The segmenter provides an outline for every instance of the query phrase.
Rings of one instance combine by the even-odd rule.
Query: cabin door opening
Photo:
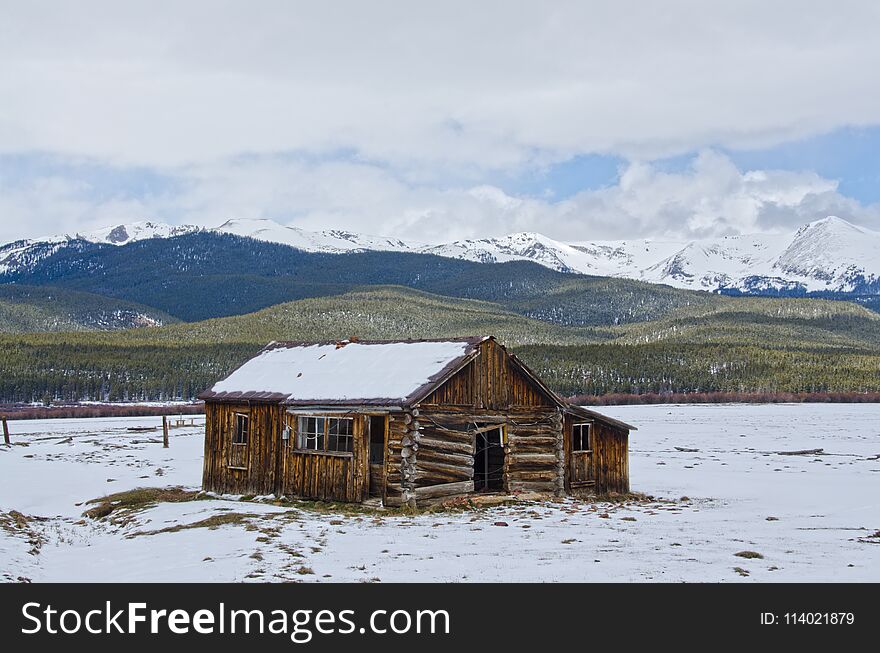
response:
[[[504,459],[505,455],[503,439],[504,435],[504,425],[491,425],[478,428],[475,435],[474,474],[474,491],[481,492],[502,491],[504,487]]]
[[[368,416],[369,454],[369,496],[374,497],[380,497],[384,496],[385,478],[386,420],[384,415]]]

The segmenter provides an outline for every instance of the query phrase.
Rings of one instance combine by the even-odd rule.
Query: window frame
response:
[[[299,415],[296,420],[294,433],[295,437],[294,444],[294,450],[304,452],[318,452],[324,449],[326,442],[326,421],[323,416]],[[315,429],[313,431],[303,427],[304,422],[308,425],[310,421],[314,422]],[[316,446],[313,448],[308,446],[310,440],[314,440]],[[321,448],[317,447],[320,439]],[[317,426],[320,425],[320,431]]]
[[[571,452],[590,453],[593,451],[592,446],[592,422],[578,422],[572,424],[572,428],[570,442]],[[579,440],[579,447],[575,447],[576,439],[576,429],[580,429]],[[584,449],[584,436],[586,432],[586,441],[587,447]]]
[[[295,418],[292,436],[288,445],[292,454],[322,455],[348,457],[354,457],[355,437],[355,416],[348,416],[317,414],[292,414]],[[305,431],[306,434],[314,434],[314,437],[306,437],[305,444],[314,441],[316,446],[312,448],[303,446],[303,424],[309,420],[314,420],[315,431]],[[349,424],[348,433],[339,433],[331,434],[331,421],[340,422],[344,421]],[[346,440],[351,449],[329,449],[331,437],[335,438],[337,445],[341,439]],[[320,422],[322,430],[318,431],[317,427]],[[319,442],[321,447],[317,448]]]
[[[247,446],[249,443],[249,435],[250,431],[249,426],[249,414],[240,412],[234,412],[234,421],[232,433],[231,444],[234,446]],[[243,423],[243,428],[240,427]]]
[[[339,454],[343,453],[354,454],[354,417],[347,417],[339,418],[329,417],[325,419],[325,439],[324,437],[325,452]],[[339,428],[343,423],[348,424],[347,433],[340,432]],[[339,441],[347,442],[348,449],[339,449]],[[336,421],[337,427],[337,433],[331,433],[332,422]],[[335,438],[336,448],[330,449],[331,438]]]

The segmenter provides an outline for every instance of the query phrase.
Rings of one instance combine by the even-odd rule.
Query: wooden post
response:
[[[163,447],[168,449],[169,445],[169,429],[168,420],[167,416],[163,416]]]
[[[10,445],[10,437],[8,425],[6,416],[4,415],[2,418],[2,425],[3,429],[4,441],[6,445]]]

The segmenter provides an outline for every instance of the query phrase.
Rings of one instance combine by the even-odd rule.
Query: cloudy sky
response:
[[[566,240],[642,237],[684,238],[788,230],[831,213],[880,230],[880,3],[872,1],[634,2],[628,0],[560,2],[298,2],[286,0],[0,1],[0,241],[144,220],[215,225],[233,217],[264,218],[307,228],[343,228],[428,242],[529,230]]]

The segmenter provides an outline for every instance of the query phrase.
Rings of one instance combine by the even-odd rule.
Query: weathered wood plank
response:
[[[456,466],[439,463],[428,462],[426,461],[418,463],[416,473],[420,472],[438,472],[458,477],[462,480],[472,479],[474,475],[474,470],[472,466]]]
[[[509,472],[509,480],[513,482],[521,481],[525,482],[534,481],[556,482],[558,471],[555,469],[552,470],[535,471],[525,470],[517,470]]]
[[[419,466],[424,462],[440,463],[450,465],[457,467],[472,467],[474,463],[474,457],[470,454],[463,454],[447,453],[435,450],[436,449],[426,448],[420,444],[417,456],[417,466]]]
[[[415,495],[418,500],[440,497],[444,497],[452,495],[468,493],[474,491],[474,485],[473,481],[456,482],[415,488]]]
[[[526,454],[516,453],[511,453],[509,456],[511,465],[550,465],[555,466],[558,459],[555,453],[530,453]]]
[[[555,489],[556,487],[554,482],[536,482],[514,481],[509,481],[509,489],[511,492],[522,491],[527,491],[544,492],[552,494],[555,493]]]
[[[449,439],[444,439],[440,437],[430,437],[422,436],[419,441],[420,452],[429,449],[451,453],[457,453],[473,455],[475,449],[475,445],[473,441],[465,442],[460,442]]]

